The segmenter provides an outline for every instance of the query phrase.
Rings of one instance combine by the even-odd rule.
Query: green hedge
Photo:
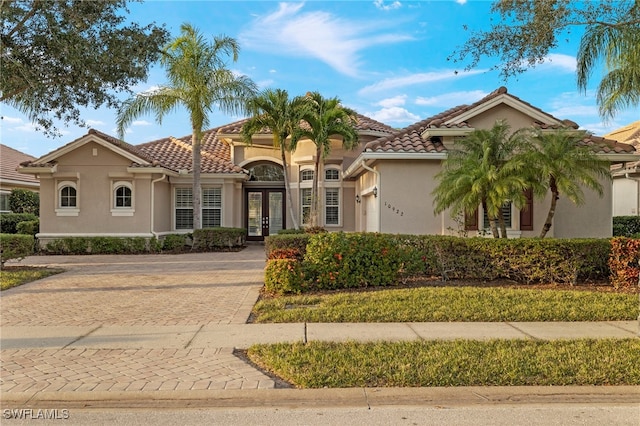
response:
[[[426,236],[365,233],[325,233],[310,236],[288,235],[269,237],[266,247],[268,259],[279,259],[296,256],[282,256],[287,253],[305,253],[300,266],[305,282],[300,288],[317,290],[373,286],[386,286],[395,284],[409,277],[424,276],[437,276],[444,280],[453,279],[466,279],[488,281],[501,278],[523,283],[548,282],[570,284],[583,280],[606,280],[609,276],[608,258],[611,252],[611,242],[606,239],[514,239],[463,238],[450,236]],[[278,276],[277,282],[285,282],[285,278]],[[278,274],[286,273],[286,269],[280,268]],[[269,269],[266,280],[271,279]]]
[[[215,228],[206,228],[194,230],[193,235],[193,250],[198,251],[214,251],[222,249],[231,249],[243,247],[245,243],[246,231],[244,228],[228,228],[219,227]]]
[[[640,285],[640,239],[636,239],[621,237],[617,237],[612,240],[612,245],[611,254],[609,258],[609,266],[611,274],[610,281],[616,288],[623,287],[630,287]]]
[[[16,229],[18,234],[24,234],[31,235],[35,236],[39,231],[39,219],[35,219],[37,220],[24,221],[17,223]]]
[[[49,241],[45,246],[41,248],[41,252],[48,254],[80,255],[85,254],[130,254],[153,253],[159,252],[160,245],[156,239],[149,239],[141,237],[122,238],[120,237],[68,237]]]
[[[636,236],[640,234],[640,216],[614,216],[613,219],[613,236],[632,237]]]
[[[0,216],[0,232],[7,234],[17,234],[18,232],[17,227],[20,222],[38,220],[37,216],[31,213],[2,213]]]
[[[3,265],[7,260],[14,259],[19,259],[33,254],[35,241],[33,236],[21,234],[0,234],[0,264]]]

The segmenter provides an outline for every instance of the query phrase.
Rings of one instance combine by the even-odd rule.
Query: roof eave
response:
[[[343,178],[347,178],[354,177],[361,172],[365,170],[363,164],[368,161],[389,160],[443,160],[447,158],[447,152],[417,152],[413,153],[409,152],[362,152],[356,159],[347,169],[343,174]]]

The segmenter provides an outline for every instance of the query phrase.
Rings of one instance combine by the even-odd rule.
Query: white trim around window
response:
[[[338,227],[342,225],[342,213],[341,204],[342,191],[340,187],[328,187],[324,189],[324,222],[326,227]]]
[[[133,216],[135,211],[134,184],[130,181],[112,181],[111,190],[111,198],[110,202],[111,208],[111,216]]]
[[[218,186],[212,187],[201,187],[201,219],[203,227],[220,227],[223,223],[223,188]],[[192,186],[188,187],[174,187],[173,194],[173,229],[178,232],[192,230],[193,228],[193,205]]]
[[[55,211],[57,216],[78,216],[80,211],[79,207],[80,203],[80,197],[79,193],[78,182],[65,180],[57,183],[56,188],[56,206]]]

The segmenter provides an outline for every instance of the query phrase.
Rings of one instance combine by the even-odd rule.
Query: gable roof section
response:
[[[0,181],[7,184],[18,183],[23,185],[36,187],[39,186],[39,180],[33,176],[20,173],[16,170],[21,163],[35,160],[35,157],[14,149],[6,145],[0,144]]]
[[[637,153],[640,153],[640,120],[635,122],[634,122],[613,131],[605,135],[606,138],[633,145],[636,149]]]
[[[182,171],[192,172],[192,137],[190,135],[179,138],[170,137],[139,145],[135,147],[146,155],[155,159],[159,165],[167,169],[178,173]],[[229,146],[218,138],[219,127],[204,132],[201,151],[202,155],[201,164],[201,172],[214,174],[221,173],[244,173],[243,169],[233,164],[230,158],[230,150]],[[138,164],[134,164],[135,167],[144,167],[144,165]]]

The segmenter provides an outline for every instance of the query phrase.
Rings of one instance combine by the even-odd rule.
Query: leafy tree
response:
[[[286,152],[294,149],[294,145],[290,139],[298,130],[302,119],[308,108],[307,98],[301,96],[290,99],[287,91],[280,89],[267,89],[258,96],[249,101],[249,110],[253,116],[242,126],[242,136],[246,143],[251,143],[251,139],[254,134],[262,132],[266,129],[271,130],[274,148],[279,148],[284,171],[285,188],[290,215],[296,230],[299,226],[294,212],[291,192],[289,171],[286,156]]]
[[[39,216],[39,194],[33,191],[22,189],[13,189],[9,197],[9,207],[12,213],[30,213]]]
[[[310,108],[304,118],[307,125],[302,127],[294,137],[295,141],[306,137],[316,145],[316,151],[311,199],[310,226],[318,226],[319,194],[319,167],[320,161],[325,159],[331,151],[331,137],[341,136],[342,146],[346,149],[355,149],[358,144],[358,134],[355,127],[357,120],[355,111],[340,104],[340,100],[336,97],[332,98],[324,98],[318,91],[306,94],[310,104]]]
[[[182,105],[189,113],[192,135],[193,211],[193,229],[201,229],[201,190],[200,185],[202,130],[209,125],[209,115],[216,107],[225,113],[234,114],[246,111],[247,102],[255,95],[256,89],[255,83],[245,76],[236,76],[228,67],[222,56],[231,56],[234,62],[238,59],[239,47],[236,40],[226,36],[214,37],[212,44],[207,42],[198,30],[188,24],[182,24],[181,34],[164,48],[161,63],[166,70],[169,83],[151,91],[140,93],[124,102],[116,120],[120,137],[123,138],[125,129],[140,115],[154,113],[159,124],[165,115]]]
[[[573,27],[585,27],[577,57],[577,82],[580,89],[585,91],[590,75],[602,58],[607,71],[599,86],[597,99],[602,117],[612,117],[618,109],[640,104],[640,2],[636,0],[604,0],[596,2],[577,2],[570,0],[495,0],[490,11],[499,14],[499,20],[487,31],[473,31],[464,45],[448,58],[456,62],[471,58],[467,69],[475,68],[483,57],[498,57],[499,63],[492,68],[499,69],[503,77],[508,78],[546,61],[551,50],[557,48],[560,41],[570,36]]]
[[[579,145],[580,141],[586,136],[585,132],[568,129],[560,129],[551,133],[535,130],[530,139],[529,148],[520,155],[521,160],[528,164],[533,192],[540,197],[544,197],[551,190],[551,204],[539,238],[544,238],[551,227],[558,200],[562,194],[578,206],[584,204],[584,194],[583,187],[596,191],[601,197],[603,193],[601,179],[610,179],[609,165],[608,161],[597,157],[595,153],[590,147]]]
[[[509,126],[503,121],[498,121],[490,130],[482,129],[472,131],[469,135],[456,141],[455,149],[451,150],[443,164],[443,169],[435,177],[441,181],[433,192],[436,214],[450,208],[452,216],[476,211],[481,204],[488,217],[492,234],[496,238],[507,238],[506,225],[501,213],[502,207],[506,202],[512,202],[520,209],[526,202],[524,191],[528,185],[523,159],[515,154],[521,151],[526,145],[520,133],[509,135]]]
[[[82,1],[72,0],[43,1],[39,0],[2,0],[0,4],[0,12],[2,23],[0,38],[0,59],[2,66],[0,77],[0,101],[16,108],[36,123],[45,134],[52,135],[60,134],[53,124],[53,118],[82,125],[79,106],[97,108],[105,104],[112,108],[118,106],[117,91],[129,91],[129,87],[147,79],[149,65],[158,59],[161,46],[168,40],[168,31],[152,24],[143,27],[136,23],[125,23],[125,17],[118,12],[128,12],[125,0]]]

